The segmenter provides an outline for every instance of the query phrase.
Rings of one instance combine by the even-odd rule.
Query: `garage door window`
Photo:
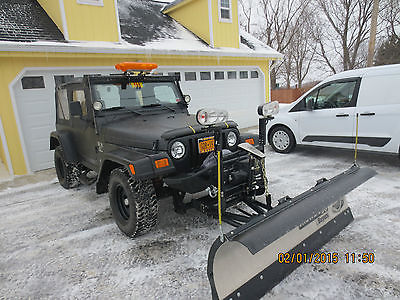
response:
[[[248,77],[248,71],[240,71],[240,79],[247,79]]]
[[[251,78],[258,78],[258,71],[251,71]]]
[[[180,79],[179,80],[181,79],[180,74],[180,72],[168,72],[168,76],[176,76]]]
[[[62,89],[57,92],[58,100],[57,114],[59,119],[65,120],[69,120],[70,119],[69,110],[68,98],[66,89]]]
[[[42,76],[30,76],[28,77],[23,77],[21,80],[23,89],[38,89],[45,88],[44,79],[44,77]]]
[[[196,79],[196,72],[185,72],[185,80],[188,81],[195,81]]]
[[[80,102],[82,111],[82,116],[87,116],[87,110],[86,103],[85,94],[83,90],[74,90],[72,94],[72,101],[76,102],[76,101]]]
[[[236,79],[237,77],[236,71],[229,71],[227,72],[228,78],[229,79]]]
[[[200,79],[203,80],[211,80],[211,73],[209,72],[200,72]]]
[[[223,80],[224,78],[224,72],[222,71],[218,71],[214,73],[214,76],[215,80]]]

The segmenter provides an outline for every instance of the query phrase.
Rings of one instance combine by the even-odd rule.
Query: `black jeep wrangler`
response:
[[[188,113],[189,96],[184,96],[179,85],[179,78],[175,76],[162,76],[144,72],[126,72],[122,74],[106,76],[88,75],[56,87],[56,131],[52,132],[50,138],[50,149],[55,150],[54,155],[55,167],[60,184],[68,189],[83,183],[89,184],[96,182],[96,193],[109,193],[110,206],[117,225],[128,236],[134,236],[148,231],[156,225],[158,210],[158,200],[163,196],[172,195],[176,212],[183,212],[189,207],[194,207],[209,215],[218,216],[218,173],[223,185],[223,220],[234,226],[238,226],[248,221],[248,216],[225,212],[227,208],[243,200],[251,200],[256,195],[264,195],[266,179],[257,160],[252,160],[247,151],[238,147],[239,143],[247,142],[258,145],[258,135],[240,136],[236,123],[216,118],[212,126],[200,125],[195,116]],[[204,191],[201,197],[188,203],[182,202],[186,193],[196,193]],[[222,151],[223,171],[217,172],[217,147]],[[201,118],[212,116],[203,111]]]

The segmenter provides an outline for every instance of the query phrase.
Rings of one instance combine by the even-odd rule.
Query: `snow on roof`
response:
[[[0,40],[7,41],[32,42],[42,40],[65,41],[62,33],[43,9],[36,0],[0,0]]]

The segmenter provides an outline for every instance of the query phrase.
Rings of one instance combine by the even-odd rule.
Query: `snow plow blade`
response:
[[[299,266],[301,262],[279,263],[278,258],[278,253],[301,254],[315,252],[353,221],[353,217],[344,196],[376,174],[374,170],[367,168],[360,168],[355,165],[346,171],[328,180],[322,179],[312,188],[297,196],[281,203],[264,214],[259,215],[247,223],[224,235],[224,243],[218,238],[213,244],[209,252],[207,272],[211,287],[213,299],[258,299],[264,295],[295,269]]]

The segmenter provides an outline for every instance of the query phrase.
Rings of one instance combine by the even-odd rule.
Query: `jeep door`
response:
[[[84,89],[83,84],[73,84],[68,86],[68,96],[70,103],[75,102],[79,102],[81,107],[81,115],[75,116],[71,115],[70,120],[71,130],[73,137],[74,143],[77,149],[78,154],[82,163],[91,169],[96,170],[97,162],[97,137],[95,130],[93,118],[92,107],[88,105],[91,101],[87,101],[88,97],[88,91]]]
[[[338,80],[327,83],[312,91],[302,100],[304,109],[299,115],[299,134],[301,143],[305,144],[325,146],[350,148],[353,147],[353,138],[355,131],[355,110],[360,82],[359,78]]]

